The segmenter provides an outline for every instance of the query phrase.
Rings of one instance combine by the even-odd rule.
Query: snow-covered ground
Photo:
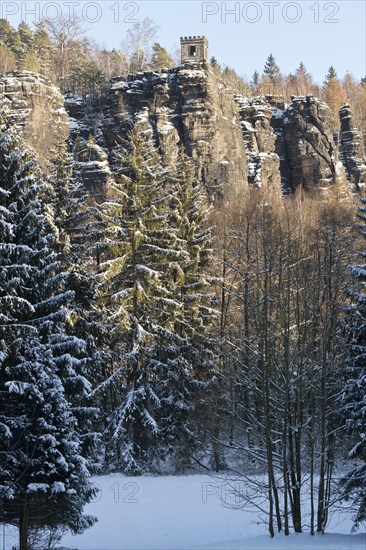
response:
[[[205,475],[144,477],[127,477],[120,475],[95,477],[94,481],[100,487],[100,493],[95,501],[87,506],[85,511],[97,516],[99,520],[97,524],[80,536],[66,535],[61,544],[66,548],[82,550],[160,550],[191,549],[298,550],[366,550],[366,533],[350,534],[352,523],[347,514],[333,514],[328,531],[325,535],[317,535],[313,537],[306,533],[300,535],[280,536],[270,539],[267,533],[266,527],[253,509],[233,509],[224,505],[232,500],[229,484]]]
[[[271,549],[354,550],[366,550],[366,537],[364,533],[354,535],[350,534],[352,524],[350,518],[337,514],[333,515],[328,533],[323,536],[319,535],[312,537],[308,534],[275,537],[272,541],[268,535],[265,527],[254,511],[233,509],[224,505],[231,500],[230,487],[226,483],[204,475],[153,477],[139,477],[134,478],[117,475],[94,478],[101,490],[98,500],[87,507],[86,511],[99,517],[98,523],[78,538],[68,535],[61,541],[64,546],[81,550],[107,550],[180,549],[197,548],[263,550]]]

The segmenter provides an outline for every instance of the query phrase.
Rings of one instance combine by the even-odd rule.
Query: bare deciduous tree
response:
[[[151,58],[153,44],[156,40],[158,28],[150,18],[146,18],[138,23],[134,24],[132,28],[127,31],[125,40],[122,42],[121,49],[122,53],[129,60],[129,72],[137,72],[146,70]]]

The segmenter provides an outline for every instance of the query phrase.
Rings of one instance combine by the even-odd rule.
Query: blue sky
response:
[[[348,71],[358,79],[365,75],[366,28],[365,0],[310,1],[243,1],[235,2],[188,0],[138,0],[134,1],[108,0],[97,1],[81,0],[0,0],[0,16],[6,16],[10,23],[17,25],[22,18],[30,24],[43,13],[55,17],[59,8],[67,13],[73,10],[82,13],[90,36],[110,48],[120,45],[128,28],[136,21],[149,17],[159,26],[158,41],[170,50],[176,50],[179,46],[179,37],[187,35],[204,35],[209,39],[210,53],[222,63],[232,66],[239,74],[250,78],[256,68],[261,73],[268,54],[272,52],[284,73],[295,71],[301,59],[317,83],[322,82],[329,67],[332,63],[341,77]]]

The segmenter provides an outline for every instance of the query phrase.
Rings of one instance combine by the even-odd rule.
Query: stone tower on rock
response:
[[[208,62],[208,43],[207,39],[203,36],[189,36],[187,37],[181,37],[180,41],[181,45],[181,63],[192,62]]]

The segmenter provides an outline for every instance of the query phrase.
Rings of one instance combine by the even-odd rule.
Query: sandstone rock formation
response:
[[[275,149],[276,140],[276,136],[271,125],[273,113],[270,105],[264,98],[258,97],[251,99],[246,98],[236,94],[234,97],[239,106],[239,113],[248,160],[248,183],[260,187],[265,187],[269,189],[281,191],[280,159]]]
[[[348,179],[357,186],[361,181],[366,182],[366,160],[363,149],[362,136],[360,132],[353,126],[352,119],[352,115],[350,105],[344,104],[340,110],[340,121],[341,123],[339,139],[339,146],[340,158],[345,168]]]
[[[127,79],[116,79],[112,84],[109,104],[107,109],[104,130],[105,139],[111,150],[121,135],[125,135],[134,123],[143,117],[151,127],[154,137],[163,159],[167,164],[174,165],[180,147],[184,147],[186,153],[194,159],[198,175],[212,198],[223,197],[229,199],[245,192],[248,186],[246,149],[243,140],[237,107],[232,96],[225,87],[205,64],[187,64],[163,73],[146,73],[132,76]]]
[[[15,71],[0,77],[0,94],[8,105],[10,110],[10,119],[24,134],[26,142],[34,151],[40,163],[45,166],[50,158],[50,153],[59,139],[67,140],[69,133],[69,126],[68,117],[64,107],[64,98],[58,89],[49,80],[42,76],[28,71]]]
[[[120,135],[125,135],[135,122],[143,117],[152,130],[164,161],[174,166],[180,145],[195,161],[198,174],[211,197],[234,197],[246,191],[249,186],[265,187],[292,192],[300,186],[306,189],[325,191],[334,184],[336,169],[336,160],[332,129],[332,113],[326,104],[311,96],[293,98],[289,106],[283,100],[270,96],[248,99],[229,90],[221,80],[215,76],[206,64],[185,64],[181,67],[160,73],[146,73],[117,79],[112,83],[104,133],[110,150]]]
[[[325,189],[333,185],[336,169],[335,148],[332,131],[332,113],[328,106],[311,95],[304,97],[292,97],[292,101],[287,107],[282,101],[267,95],[266,100],[272,105],[274,115],[272,119],[272,125],[276,135],[276,150],[281,160],[281,178],[284,191],[291,192],[300,186],[307,190]]]
[[[311,96],[299,97],[294,99],[287,109],[283,120],[284,136],[286,144],[288,164],[291,173],[292,187],[303,186],[305,190],[316,187],[328,187],[334,182],[335,170],[334,144],[332,130],[332,114],[330,108],[324,103]]]
[[[102,126],[104,118],[93,106],[89,101],[82,97],[71,94],[66,94],[65,100],[65,104],[69,117],[70,141],[70,148],[73,154],[74,162],[74,175],[82,181],[88,191],[90,191],[96,200],[101,201],[105,200],[108,184],[112,177],[111,171],[105,145],[103,141],[102,130]]]
[[[312,96],[294,97],[288,106],[282,98],[267,96],[248,99],[236,93],[217,77],[206,63],[185,63],[178,68],[116,78],[112,82],[108,96],[102,109],[87,99],[67,94],[64,102],[60,92],[44,77],[27,72],[14,72],[0,77],[0,93],[9,105],[11,120],[23,131],[26,141],[35,151],[40,161],[45,165],[57,139],[69,139],[70,149],[74,156],[74,172],[98,200],[103,200],[114,170],[116,149],[124,140],[135,124],[151,134],[165,165],[175,166],[180,147],[193,158],[199,178],[203,183],[211,200],[221,199],[230,200],[245,194],[251,186],[278,191],[293,192],[299,187],[312,191],[327,193],[334,185],[337,173],[338,145],[332,135],[332,113],[326,104]],[[339,142],[339,153],[349,179],[357,184],[366,178],[366,169],[362,159],[363,152],[360,133],[352,126],[349,105],[341,109],[341,132]]]

